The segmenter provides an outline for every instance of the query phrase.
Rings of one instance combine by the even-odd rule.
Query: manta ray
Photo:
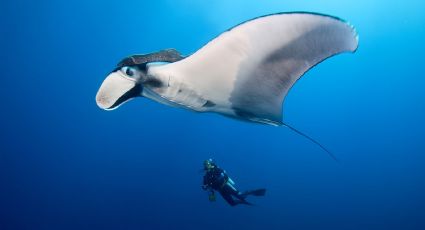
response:
[[[96,102],[99,107],[106,110],[113,110],[133,98],[140,97],[145,97],[166,105],[182,108],[198,112],[210,112],[245,121],[279,126],[284,125],[315,142],[328,152],[324,147],[314,140],[283,122],[283,102],[289,91],[296,81],[310,69],[327,58],[345,52],[355,52],[358,46],[358,36],[353,26],[336,17],[321,14],[304,12],[291,12],[262,16],[242,23],[224,32],[190,55],[184,56],[174,49],[167,49],[145,55],[133,55],[125,58],[117,64],[116,68],[106,77],[96,95]]]

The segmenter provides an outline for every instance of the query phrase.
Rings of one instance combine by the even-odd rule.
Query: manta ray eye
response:
[[[132,77],[135,75],[135,70],[133,68],[125,66],[125,67],[122,68],[121,71],[124,72],[127,76]]]

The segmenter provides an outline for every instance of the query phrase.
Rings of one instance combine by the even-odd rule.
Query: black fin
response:
[[[245,197],[249,195],[258,196],[264,196],[266,192],[266,189],[257,189],[255,190],[250,190],[243,193],[243,194],[241,195]]]

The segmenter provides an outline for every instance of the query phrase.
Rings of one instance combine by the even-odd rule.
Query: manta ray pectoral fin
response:
[[[192,55],[180,61],[161,67],[163,72],[177,78],[194,89],[205,98],[217,104],[217,108],[221,108],[221,113],[250,121],[272,124],[282,124],[282,105],[285,97],[292,86],[305,72],[322,61],[334,55],[344,52],[353,52],[357,49],[358,43],[357,35],[353,27],[341,20],[331,16],[302,12],[298,13],[282,13],[257,18],[241,24],[225,32],[200,49]]]
[[[233,108],[241,114],[248,114],[247,119],[270,120],[278,123],[282,123],[283,103],[284,99],[291,88],[299,78],[311,68],[326,59],[342,52],[350,51],[354,52],[357,48],[357,35],[351,26],[336,18],[313,14],[284,14],[261,18],[251,22],[253,27],[241,28],[241,33],[251,33],[257,31],[250,38],[252,56],[256,56],[260,59],[246,58],[241,62],[234,87],[230,97]],[[264,45],[260,42],[268,43],[271,45]]]

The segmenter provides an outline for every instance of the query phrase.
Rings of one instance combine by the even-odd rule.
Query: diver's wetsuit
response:
[[[216,166],[208,171],[207,170],[205,176],[204,174],[203,185],[204,189],[212,189],[217,190],[226,201],[232,206],[239,204],[246,204],[250,205],[250,203],[245,200],[246,195],[238,191],[233,185],[233,183],[224,170]],[[236,201],[233,197],[237,197]]]

